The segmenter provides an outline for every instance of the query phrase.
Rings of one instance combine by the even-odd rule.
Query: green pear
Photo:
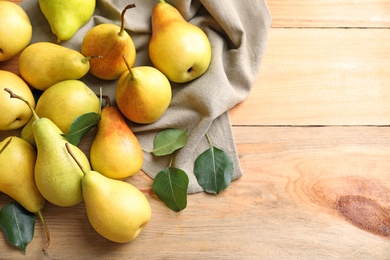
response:
[[[8,1],[0,1],[0,61],[8,60],[14,57],[20,53],[30,42],[32,37],[32,26],[29,18],[26,13],[19,5],[14,2]]]
[[[93,57],[84,57],[80,52],[57,44],[46,42],[38,42],[30,45],[23,50],[19,58],[19,71],[22,78],[29,84],[36,89],[44,91],[51,86],[61,81],[71,79],[79,79],[88,73],[90,66],[90,59]]]
[[[151,207],[148,200],[140,190],[128,182],[108,178],[96,171],[89,171],[79,164],[84,173],[82,180],[82,189],[87,215],[90,223],[95,230],[101,235],[107,239],[119,243],[125,243],[134,240],[141,232],[151,218]],[[72,155],[72,150],[68,152]],[[77,158],[73,156],[76,162]]]
[[[101,105],[99,98],[85,83],[79,80],[64,80],[53,85],[44,91],[38,100],[35,110],[38,116],[50,119],[54,124],[58,126],[63,133],[68,133],[70,126],[76,118],[86,113],[92,112],[99,113]],[[34,138],[31,127],[34,120],[32,117],[29,122],[23,127],[21,135],[23,139],[27,140],[29,143],[34,144]],[[64,108],[66,109],[66,113],[64,113]]]
[[[50,26],[53,34],[57,36],[57,42],[65,40],[69,40],[78,30],[90,20],[95,10],[96,4],[96,0],[65,0],[67,1],[59,0],[39,0],[39,6]]]
[[[31,110],[22,102],[20,100],[10,99],[8,94],[4,91],[0,91],[0,130],[11,130],[18,129],[26,125],[32,116]],[[30,103],[35,108],[35,102],[34,97],[29,87],[23,79],[17,75],[15,73],[3,70],[0,70],[0,81],[2,86],[8,88],[17,93],[24,96]]]
[[[190,81],[204,74],[208,68],[211,60],[211,46],[207,35],[198,27],[186,21],[177,9],[163,0],[160,0],[153,9],[152,16],[152,35],[149,44],[149,52],[150,58],[154,66],[165,74],[170,81],[181,83]]]
[[[116,102],[119,109],[126,118],[136,123],[145,124],[152,123],[159,119],[166,111],[171,101],[172,92],[170,83],[166,76],[157,69],[150,66],[142,66],[131,68],[128,63],[128,71],[125,72],[117,82],[116,91]],[[126,59],[125,62],[127,64]]]
[[[39,191],[35,183],[34,174],[34,169],[37,155],[35,149],[27,142],[21,138],[16,136],[10,136],[0,142],[0,191],[6,194],[18,202],[27,210],[38,215],[43,223],[47,238],[47,242],[44,250],[45,252],[50,242],[50,234],[43,216],[42,211],[44,208],[46,200]]]
[[[36,186],[45,199],[55,205],[65,207],[73,206],[83,201],[81,185],[81,181],[83,173],[64,147],[67,141],[62,135],[63,133],[49,118],[40,118],[35,112],[28,102],[22,97],[17,95],[10,90],[6,89],[10,94],[12,98],[17,98],[22,100],[29,106],[33,113],[34,121],[32,126],[37,152],[37,157],[34,170]],[[85,153],[76,146],[69,144],[70,148],[85,169],[90,169],[90,163]]]
[[[121,15],[121,26],[106,23],[95,26],[86,33],[83,39],[81,47],[81,53],[85,56],[98,56],[101,58],[91,60],[90,65],[90,73],[98,78],[106,80],[117,80],[127,69],[122,59],[123,54],[131,65],[133,65],[136,58],[136,50],[132,39],[128,33],[124,30],[124,17],[126,10],[136,6],[132,3],[124,8]]]
[[[109,102],[102,110],[97,132],[90,149],[90,162],[93,170],[99,172],[107,177],[115,179],[124,179],[133,175],[140,171],[143,163],[143,158],[142,149],[138,140],[128,125],[123,116],[117,107],[111,106]]]

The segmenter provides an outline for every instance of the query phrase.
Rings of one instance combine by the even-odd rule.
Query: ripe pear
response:
[[[0,191],[6,194],[18,202],[27,210],[38,215],[44,225],[47,238],[47,242],[44,249],[45,252],[50,243],[50,234],[42,213],[46,201],[37,188],[34,177],[34,169],[37,155],[35,149],[27,142],[21,138],[16,136],[10,136],[0,142]]]
[[[32,110],[34,119],[32,126],[37,152],[37,157],[34,171],[36,184],[40,192],[46,200],[57,206],[65,207],[74,206],[82,201],[81,181],[83,173],[74,161],[65,148],[65,144],[69,142],[62,136],[63,132],[48,118],[40,118],[26,100],[22,97],[17,95],[10,90],[6,89],[10,94],[12,98],[17,98],[24,101]],[[87,156],[76,146],[69,144],[71,150],[85,169],[91,169]]]
[[[8,60],[14,57],[18,54],[30,43],[32,36],[32,26],[28,16],[24,10],[17,4],[13,2],[9,1],[0,1],[0,61]]]
[[[76,118],[86,113],[92,112],[99,113],[101,105],[98,96],[83,82],[79,80],[64,80],[53,85],[44,91],[37,101],[35,111],[39,117],[49,118],[54,124],[58,126],[63,133],[68,133],[70,126]],[[30,144],[34,144],[34,139],[31,126],[34,120],[32,117],[29,122],[23,127],[21,135],[23,139],[27,140]],[[64,109],[66,109],[66,113],[64,113]]]
[[[36,158],[36,151],[30,144],[20,137],[15,136],[11,136],[4,139],[0,144],[0,191],[8,195],[17,201],[26,209],[31,212],[35,213],[40,211],[44,208],[45,200],[39,191],[35,183],[34,176],[34,170]]]
[[[61,81],[71,79],[79,79],[88,73],[90,66],[90,59],[93,57],[84,57],[80,52],[57,44],[46,42],[38,42],[30,45],[23,50],[19,58],[19,71],[22,78],[33,87],[36,89],[44,91],[51,86]]]
[[[116,80],[127,70],[126,66],[123,62],[122,55],[124,55],[132,66],[136,58],[136,50],[132,39],[128,33],[124,30],[124,17],[126,10],[136,6],[132,3],[124,8],[121,15],[121,26],[113,24],[100,24],[94,27],[87,32],[83,39],[81,47],[81,53],[85,56],[98,56],[101,58],[91,60],[90,65],[90,73],[98,78],[106,80]]]
[[[33,107],[35,107],[35,101],[32,93],[29,87],[23,79],[14,73],[4,70],[0,70],[0,80],[2,87],[0,94],[0,130],[12,130],[20,128],[27,124],[32,116],[32,112],[24,103],[19,100],[11,99],[9,98],[9,94],[2,89],[6,87],[17,93],[24,96]]]
[[[53,34],[57,36],[57,42],[71,39],[76,32],[84,25],[89,21],[93,14],[95,10],[96,4],[96,0],[65,0],[67,1],[59,0],[39,0],[39,6],[41,10],[48,22],[51,28]]]
[[[97,133],[92,143],[90,150],[90,162],[93,170],[97,171],[109,178],[116,179],[124,179],[133,175],[140,171],[143,163],[143,158],[142,149],[138,140],[128,125],[123,116],[117,107],[108,105],[101,110],[101,120],[99,121]]]
[[[90,223],[95,230],[101,235],[107,239],[119,243],[125,243],[134,240],[141,232],[151,218],[151,207],[148,200],[140,190],[131,184],[125,181],[108,178],[96,171],[89,171],[79,164],[84,173],[82,180],[82,189],[87,215]],[[78,159],[74,156],[76,163]]]
[[[128,63],[128,71],[125,72],[117,82],[116,91],[116,102],[119,109],[126,118],[136,123],[145,124],[153,123],[163,115],[169,106],[172,96],[172,92],[170,83],[166,76],[157,69],[150,66],[142,66],[131,68]]]
[[[160,0],[153,9],[152,16],[152,35],[149,44],[149,52],[150,58],[154,66],[165,74],[170,81],[181,83],[190,81],[204,74],[208,68],[211,61],[211,46],[207,35],[198,27],[186,21],[177,9],[163,0]]]

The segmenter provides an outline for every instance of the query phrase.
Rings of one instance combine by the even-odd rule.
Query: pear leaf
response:
[[[62,135],[63,136],[72,144],[77,146],[79,143],[82,137],[92,128],[98,125],[99,122],[102,116],[98,113],[93,112],[89,112],[82,115],[76,118],[72,123],[67,133]]]
[[[187,193],[189,181],[187,174],[182,170],[177,168],[171,167],[167,167],[158,173],[155,178],[152,187],[153,191],[162,202],[164,202],[167,207],[174,211],[178,212],[186,208],[187,204]]]
[[[208,193],[218,194],[221,191],[227,188],[231,182],[234,168],[234,165],[230,157],[223,151],[213,146],[211,147],[198,156],[195,161],[194,166],[194,173],[200,186]]]
[[[158,156],[162,156],[166,155],[171,154],[176,150],[182,148],[186,144],[188,137],[188,130],[174,129],[166,129],[157,134],[154,140],[154,148],[152,152],[154,155]]]
[[[34,233],[34,229],[36,220],[35,215],[27,210],[17,202],[11,202],[4,206],[0,211],[0,227],[3,231],[8,242],[22,250],[23,253],[26,254],[26,249],[28,244],[32,241]]]

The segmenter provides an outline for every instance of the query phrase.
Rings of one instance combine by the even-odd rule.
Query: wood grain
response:
[[[356,1],[344,0],[339,1],[335,0],[322,1],[316,0],[303,0],[299,1],[289,0],[266,0],[268,6],[273,18],[273,27],[315,27],[319,28],[324,27],[351,27],[374,28],[386,28],[390,26],[390,2],[386,0],[360,0]]]
[[[387,44],[390,40],[390,29],[375,29],[371,30],[355,29],[282,29],[278,28],[271,30],[269,46],[265,55],[259,75],[247,100],[231,111],[232,121],[240,125],[386,125],[390,124],[390,89],[387,85],[390,81],[390,75],[386,68],[390,67],[390,52]]]
[[[387,161],[390,156],[390,132],[389,128],[367,127],[234,127],[238,149],[245,174],[220,195],[213,196],[202,193],[189,196],[188,208],[180,213],[174,213],[159,203],[148,190],[152,181],[142,173],[128,180],[143,189],[152,205],[153,218],[139,238],[128,244],[120,245],[106,241],[93,231],[87,221],[83,204],[70,208],[61,208],[48,204],[44,212],[52,233],[52,243],[47,254],[43,254],[40,250],[44,242],[44,236],[41,224],[37,224],[35,236],[27,251],[29,258],[67,259],[72,258],[81,259],[85,256],[109,259],[180,259],[184,258],[199,259],[259,259],[296,259],[297,257],[323,259],[387,259],[390,255],[387,249],[388,240],[371,229],[382,230],[389,228],[386,214],[390,200],[388,171],[390,167]],[[365,211],[350,215],[343,213],[346,208],[373,208],[383,213],[376,218]],[[20,253],[3,242],[0,246],[2,256],[7,259],[20,257]],[[343,206],[351,197],[363,197],[365,203]],[[6,195],[0,195],[1,204],[8,202]],[[357,222],[354,217],[363,215],[363,221]],[[363,226],[369,219],[373,223],[368,226]]]

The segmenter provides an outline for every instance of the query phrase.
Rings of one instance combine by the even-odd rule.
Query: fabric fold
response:
[[[242,172],[235,144],[228,112],[231,108],[246,99],[256,78],[269,40],[268,35],[272,20],[265,2],[261,0],[227,0],[222,3],[216,0],[166,0],[180,11],[185,19],[203,29],[209,38],[212,48],[212,60],[209,68],[206,73],[199,78],[187,83],[172,83],[172,103],[162,118],[154,123],[146,125],[141,125],[128,122],[145,150],[151,150],[155,135],[165,129],[170,128],[189,129],[189,138],[187,144],[174,154],[173,166],[182,169],[188,174],[190,181],[188,193],[195,193],[203,190],[197,182],[193,172],[194,162],[198,155],[210,147],[204,134],[208,133],[214,145],[229,154],[233,161],[235,168],[233,176],[234,180],[242,176]],[[127,10],[125,27],[132,38],[136,47],[137,55],[135,66],[146,65],[152,66],[148,54],[148,44],[151,34],[151,12],[157,0],[133,0],[137,7]],[[120,12],[130,2],[122,0],[98,0],[94,16],[68,41],[59,44],[80,51],[81,43],[86,32],[94,26],[101,23],[112,23],[120,25]],[[28,13],[33,26],[33,34],[32,43],[40,41],[56,42],[56,37],[50,32],[50,27],[40,10],[38,0],[26,0],[20,5]],[[105,81],[88,74],[81,79],[98,94],[99,88],[103,86],[103,94],[108,95],[115,105],[115,93],[116,81]],[[170,156],[158,158],[145,152],[143,169],[152,179],[160,171],[169,165]]]

